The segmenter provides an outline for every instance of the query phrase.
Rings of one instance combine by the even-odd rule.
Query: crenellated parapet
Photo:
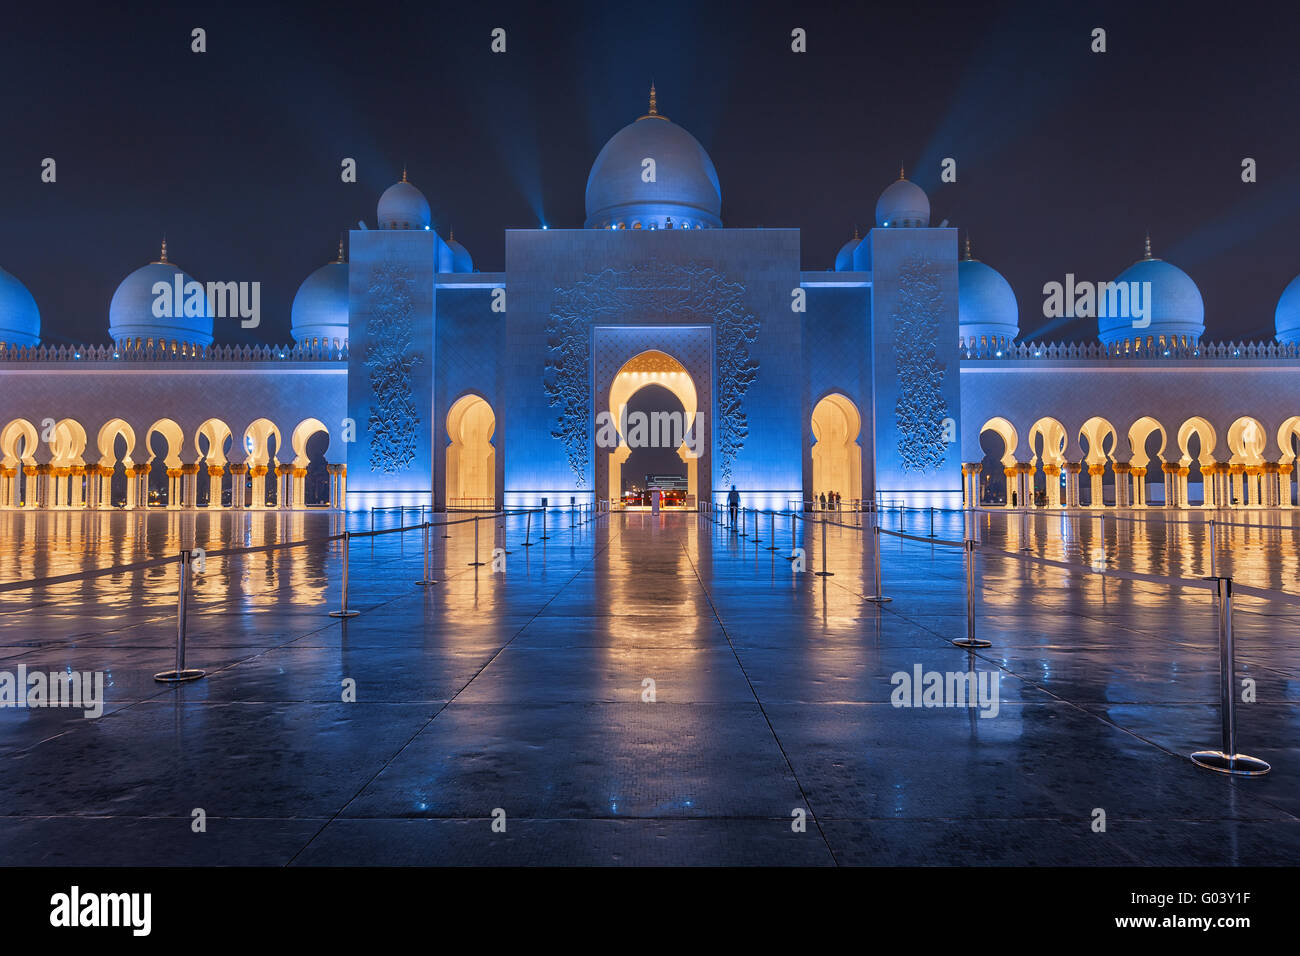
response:
[[[148,340],[130,345],[66,345],[18,346],[0,342],[0,363],[15,364],[81,363],[89,364],[114,363],[163,364],[218,363],[249,364],[299,362],[335,362],[346,363],[348,355],[347,343],[273,346],[216,345],[205,347],[176,342],[156,342]]]
[[[959,347],[962,360],[1006,361],[1043,360],[1139,360],[1143,361],[1164,360],[1184,361],[1191,360],[1217,360],[1300,359],[1300,345],[1274,342],[1240,342],[1181,344],[1165,343],[1158,340],[1135,345],[1119,343],[1108,346],[1097,343],[1044,343],[1032,342],[992,344],[965,342]]]

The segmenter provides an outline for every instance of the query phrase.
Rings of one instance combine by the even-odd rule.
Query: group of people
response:
[[[833,491],[828,494],[824,492],[819,495],[820,510],[840,510],[841,497],[838,492]]]

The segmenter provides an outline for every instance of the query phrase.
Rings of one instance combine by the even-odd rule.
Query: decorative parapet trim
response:
[[[1275,342],[1201,343],[1189,346],[1157,343],[1126,347],[1122,344],[1107,346],[1097,343],[1033,343],[978,345],[962,345],[959,350],[962,360],[1004,361],[1043,360],[1112,360],[1116,361],[1135,360],[1149,361],[1156,360],[1183,361],[1211,360],[1300,359],[1300,346]]]
[[[15,346],[0,342],[0,363],[92,363],[135,364],[164,363],[171,364],[228,363],[347,362],[348,350],[346,343],[338,348],[324,345],[260,346],[215,345],[206,348],[178,343],[126,346],[103,345]]]

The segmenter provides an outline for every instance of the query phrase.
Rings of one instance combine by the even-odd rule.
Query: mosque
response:
[[[211,301],[159,318],[159,289],[190,280],[166,249],[124,278],[109,304],[106,340],[75,347],[42,346],[39,305],[18,279],[0,269],[0,509],[355,509],[433,502],[437,509],[580,503],[622,507],[629,481],[651,469],[625,430],[625,409],[649,400],[689,425],[668,450],[687,489],[683,507],[722,500],[734,484],[748,506],[783,508],[834,490],[846,504],[871,499],[926,505],[1068,508],[1294,507],[1300,412],[1300,277],[1280,293],[1274,342],[1216,344],[1206,340],[1203,300],[1192,278],[1147,250],[1116,279],[1150,290],[1145,313],[1102,315],[1094,342],[1019,343],[1019,301],[1004,276],[959,246],[957,229],[932,223],[927,193],[902,175],[879,195],[873,229],[846,242],[828,271],[803,271],[799,228],[726,228],[715,165],[694,136],[660,112],[652,89],[648,111],[612,136],[590,167],[584,228],[507,230],[504,272],[477,272],[467,249],[435,228],[425,196],[404,176],[381,194],[373,227],[353,229],[337,257],[305,278],[292,304],[290,333],[282,347],[222,345]],[[603,412],[620,425],[611,442],[596,426]]]

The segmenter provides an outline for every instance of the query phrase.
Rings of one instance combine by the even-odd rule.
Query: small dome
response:
[[[852,271],[854,267],[854,252],[862,241],[855,226],[853,238],[844,244],[840,249],[835,258],[834,271]]]
[[[338,259],[317,269],[302,282],[294,298],[291,308],[291,331],[294,342],[300,344],[312,344],[317,341],[323,344],[333,346],[336,339],[341,346],[349,340],[349,292],[348,267],[343,254],[343,244],[340,240]]]
[[[706,151],[692,135],[657,112],[655,91],[652,85],[649,112],[614,135],[601,150],[591,168],[586,189],[586,228],[720,228],[720,188],[715,168]],[[643,181],[643,161],[654,159],[655,182]]]
[[[1300,276],[1296,276],[1287,286],[1279,299],[1275,313],[1275,330],[1277,339],[1281,344],[1300,345]],[[3,324],[1,315],[0,324]]]
[[[1190,344],[1199,341],[1205,330],[1203,300],[1196,284],[1184,271],[1172,264],[1151,256],[1150,241],[1148,237],[1144,256],[1117,277],[1115,284],[1124,283],[1129,291],[1137,287],[1141,296],[1139,309],[1131,297],[1127,303],[1118,294],[1114,316],[1105,301],[1096,303],[1099,338],[1107,346],[1131,340],[1141,342],[1152,336],[1158,342],[1163,335],[1167,343],[1186,341]]]
[[[431,214],[429,205],[422,192],[406,180],[406,171],[403,170],[402,180],[385,189],[378,203],[377,212],[379,229],[390,229],[416,230],[429,228],[431,224]]]
[[[40,313],[34,298],[24,284],[7,272],[0,268],[0,342],[12,346],[30,347],[40,344]]]
[[[930,204],[925,191],[915,184],[905,179],[901,169],[900,178],[884,190],[878,200],[876,208],[876,226],[881,227],[928,227],[930,218]]]
[[[473,262],[470,255],[463,245],[454,239],[454,233],[449,235],[446,243],[452,254],[452,271],[458,273],[468,273],[473,272]]]
[[[958,265],[958,291],[959,335],[962,343],[970,343],[973,339],[976,346],[1002,344],[1012,342],[1019,336],[1018,315],[1018,304],[1010,283],[996,270],[971,256],[969,239],[967,239],[965,253]]]
[[[205,291],[201,301],[183,291],[194,279],[168,260],[165,240],[159,259],[132,272],[120,283],[111,300],[109,311],[109,337],[116,343],[137,339],[146,341],[189,344],[207,347],[213,343],[213,323]],[[174,292],[177,275],[181,278],[182,297],[178,311]],[[187,301],[191,304],[190,309],[201,314],[185,315]],[[171,311],[171,315],[156,315],[160,311]]]

